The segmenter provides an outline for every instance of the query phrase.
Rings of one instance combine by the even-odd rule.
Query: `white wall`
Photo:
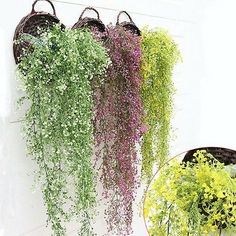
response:
[[[8,0],[0,2],[0,7],[1,11],[0,18],[0,236],[50,236],[50,231],[45,226],[46,216],[41,194],[38,187],[33,188],[33,172],[35,165],[26,155],[25,148],[25,144],[20,133],[20,123],[15,121],[21,119],[23,111],[16,111],[16,100],[22,94],[17,88],[17,82],[15,76],[15,66],[12,51],[12,41],[14,30],[20,19],[30,11],[32,0]],[[145,1],[125,0],[98,0],[94,1],[90,0],[69,0],[72,2],[82,3],[88,5],[124,10],[158,16],[156,17],[134,14],[132,14],[134,20],[140,27],[147,25],[154,27],[163,27],[170,31],[178,44],[181,50],[183,58],[183,63],[176,68],[176,72],[174,78],[177,89],[175,108],[176,108],[174,122],[173,120],[176,138],[172,143],[171,155],[173,155],[199,145],[202,134],[207,134],[203,132],[199,134],[201,113],[201,78],[203,78],[202,46],[200,39],[201,29],[198,23],[201,16],[202,5],[200,0],[149,0]],[[83,7],[78,5],[72,5],[56,2],[55,3],[58,15],[62,22],[68,25],[73,25],[78,18]],[[134,236],[147,236],[142,217],[139,217],[137,205],[136,210],[134,224]],[[99,9],[102,20],[107,24],[112,21],[114,23],[118,12],[105,9]],[[103,219],[98,219],[96,226],[99,236],[105,232],[105,225]],[[70,235],[76,235],[72,225]],[[205,93],[210,91],[203,90]]]
[[[236,43],[236,27],[235,29],[236,16],[235,12],[236,6],[236,0],[224,0],[223,3],[219,0],[215,0],[206,2],[204,13],[202,20],[202,37],[204,53],[203,57],[204,69],[204,75],[202,80],[201,95],[200,94],[202,106],[201,129],[198,131],[201,138],[198,143],[201,145],[216,145],[236,149],[235,135],[236,131],[236,124],[235,126],[236,114],[235,104],[236,98]]]

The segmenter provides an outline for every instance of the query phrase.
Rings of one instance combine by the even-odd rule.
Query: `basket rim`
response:
[[[235,154],[235,160],[236,158],[236,150],[224,147],[214,146],[206,146],[202,147],[196,148],[191,149],[186,152],[182,161],[185,162],[191,161],[190,162],[193,160],[192,153],[196,152],[198,150],[205,150],[210,153],[214,151],[221,151],[225,153]],[[230,165],[228,164],[227,164],[216,158],[219,161],[223,163],[225,164],[223,165]],[[228,162],[233,164],[232,161],[230,161]]]
[[[72,27],[72,29],[76,29],[85,27],[89,26],[90,23],[94,23],[98,26],[95,26],[100,30],[98,31],[105,32],[106,27],[105,26],[103,22],[98,18],[86,17],[79,19]]]

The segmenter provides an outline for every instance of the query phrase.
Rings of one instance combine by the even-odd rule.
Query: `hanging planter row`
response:
[[[40,11],[36,11],[35,8],[36,3],[42,0],[35,0],[35,2],[33,3],[31,12],[29,14],[22,18],[15,31],[14,38],[14,42],[17,42],[21,37],[21,43],[14,43],[13,46],[14,55],[16,63],[19,63],[20,58],[23,54],[24,49],[29,48],[31,44],[29,38],[27,41],[27,36],[30,37],[30,36],[39,37],[42,32],[51,28],[56,24],[60,25],[63,30],[65,27],[65,25],[61,23],[56,14],[55,8],[53,4],[50,0],[43,0],[48,2],[51,6],[53,10],[53,14],[46,12]],[[98,11],[92,7],[86,7],[81,14],[78,21],[72,26],[72,29],[87,28],[94,29],[100,32],[105,32],[106,28],[100,18]],[[125,11],[121,11],[118,15],[116,24],[121,26],[129,30],[138,35],[141,33],[138,27],[134,23],[132,19],[129,14]],[[84,13],[88,10],[92,10],[97,14],[97,18],[83,17]],[[122,13],[124,13],[129,17],[130,22],[125,21],[120,23],[119,18]],[[25,37],[22,40],[22,34]]]
[[[25,115],[24,131],[27,142],[28,153],[37,163],[39,167],[38,175],[40,180],[49,222],[55,235],[61,236],[66,235],[66,223],[77,218],[79,222],[79,235],[84,236],[96,235],[93,228],[93,220],[96,213],[96,186],[99,176],[104,188],[103,194],[108,206],[105,213],[109,231],[111,235],[130,235],[132,231],[133,204],[140,181],[138,170],[139,159],[138,154],[141,145],[142,159],[142,174],[147,183],[150,181],[154,167],[163,163],[168,156],[168,144],[170,137],[170,120],[173,106],[172,97],[174,90],[171,78],[173,69],[180,56],[176,45],[167,32],[160,30],[151,30],[145,29],[141,32],[126,11],[119,12],[116,25],[105,26],[100,19],[99,14],[94,8],[89,7],[84,9],[78,21],[71,29],[67,29],[58,19],[53,4],[48,0],[54,11],[53,15],[45,12],[36,12],[34,8],[38,0],[33,4],[31,13],[22,19],[16,30],[14,38],[14,54],[17,64],[18,74],[26,94],[19,102],[26,100],[31,103]],[[83,17],[85,10],[92,10],[96,12],[98,18]],[[123,13],[128,15],[130,22],[119,22],[119,17]],[[95,156],[96,168],[94,168],[92,156]]]

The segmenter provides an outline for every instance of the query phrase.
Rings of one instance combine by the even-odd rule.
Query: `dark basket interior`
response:
[[[121,26],[132,33],[137,35],[139,36],[141,35],[141,31],[139,29],[134,23],[130,22],[127,22],[125,21],[118,24]]]

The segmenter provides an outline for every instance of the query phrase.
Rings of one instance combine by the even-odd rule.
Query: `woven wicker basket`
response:
[[[35,7],[36,3],[41,0],[36,0],[33,4],[31,13],[24,17],[22,19],[17,26],[14,35],[13,50],[16,63],[20,63],[20,58],[24,55],[24,51],[27,50],[33,50],[31,42],[25,39],[21,40],[22,34],[27,34],[35,37],[39,37],[40,34],[41,33],[51,27],[55,24],[59,24],[60,20],[57,18],[55,8],[53,4],[50,0],[43,0],[48,2],[51,6],[53,10],[53,14],[41,11],[35,11]],[[61,24],[61,27],[64,28],[65,26]],[[21,39],[20,42],[16,42],[20,40],[18,39]],[[40,32],[39,31],[40,28]]]
[[[205,150],[209,153],[213,155],[218,161],[225,164],[226,165],[232,164],[236,164],[236,151],[230,149],[218,147],[200,147],[202,148],[193,149],[187,152],[184,157],[183,161],[186,162],[188,161],[191,162],[194,160],[193,154],[198,150]]]
[[[117,20],[116,25],[119,25],[123,27],[127,30],[131,31],[133,33],[138,35],[139,36],[141,35],[141,31],[139,29],[133,21],[130,15],[125,11],[120,11],[117,17]],[[120,19],[119,19],[121,14],[126,14],[128,17],[130,21],[129,22],[125,21],[124,21],[120,23]]]
[[[73,25],[72,29],[76,29],[86,27],[84,28],[94,29],[94,28],[101,32],[105,32],[106,28],[102,21],[101,22],[100,17],[98,11],[92,7],[86,7],[82,12],[80,16],[78,21]],[[92,10],[93,11],[97,14],[97,18],[85,17],[83,19],[84,12],[88,10]]]

